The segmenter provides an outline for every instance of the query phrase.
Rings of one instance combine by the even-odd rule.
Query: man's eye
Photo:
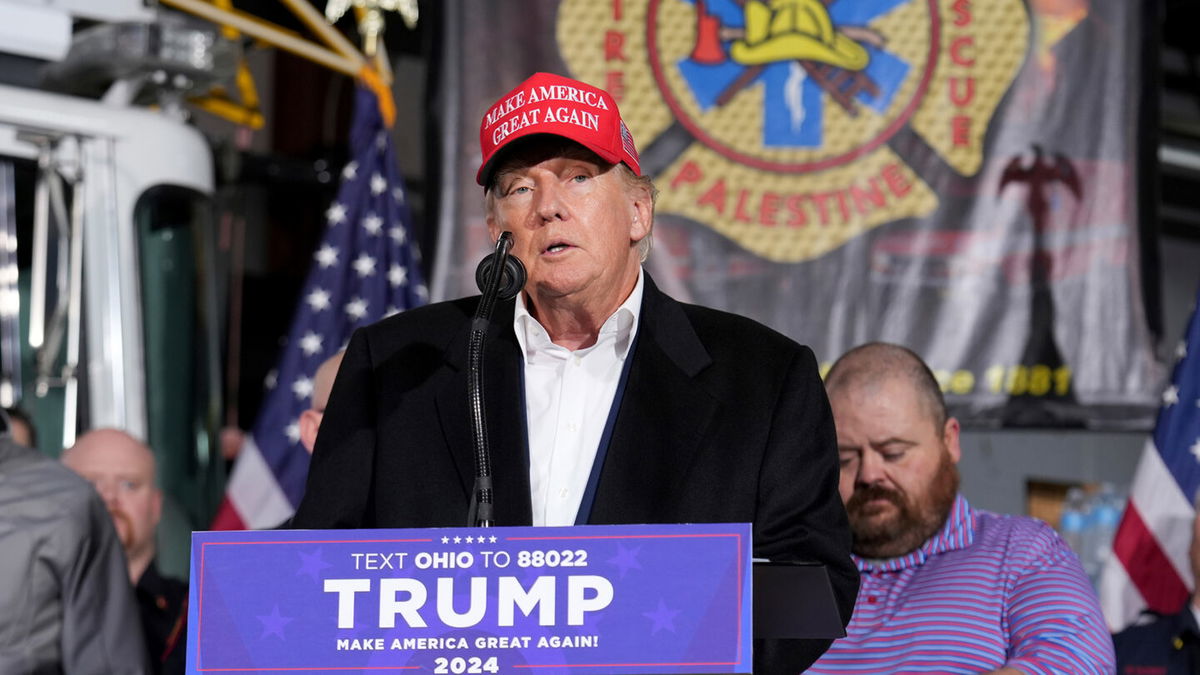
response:
[[[577,183],[581,183],[589,180],[591,176],[584,174],[577,174],[570,179]]]
[[[119,481],[119,486],[122,490],[127,491],[133,491],[138,488],[138,483],[134,481],[127,480]]]

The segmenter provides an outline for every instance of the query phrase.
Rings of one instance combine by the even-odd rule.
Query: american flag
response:
[[[1112,553],[1103,570],[1099,585],[1102,607],[1111,630],[1116,631],[1132,623],[1144,608],[1168,614],[1178,612],[1190,594],[1194,581],[1188,555],[1196,513],[1195,500],[1200,483],[1200,300],[1199,296],[1185,336],[1177,348],[1173,376],[1162,397],[1162,404],[1153,435],[1147,442],[1135,474],[1128,504],[1113,541]]]
[[[375,94],[361,86],[357,94],[351,138],[351,160],[343,168],[337,197],[325,214],[326,230],[317,250],[276,367],[267,378],[267,393],[252,432],[243,445],[228,482],[225,498],[211,527],[217,530],[273,527],[291,517],[303,494],[310,458],[300,442],[298,418],[310,405],[316,367],[345,346],[355,328],[427,302],[428,292],[419,268],[420,253],[408,235],[411,217],[402,180],[398,172],[391,137],[383,121]]]

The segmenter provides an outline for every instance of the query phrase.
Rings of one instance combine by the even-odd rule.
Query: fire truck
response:
[[[0,185],[0,405],[17,406],[34,418],[40,450],[55,457],[85,429],[115,426],[147,441],[155,452],[167,505],[160,533],[160,566],[180,576],[185,569],[188,532],[205,527],[223,491],[224,466],[216,444],[221,411],[222,280],[213,224],[214,169],[212,152],[203,135],[185,121],[181,102],[190,89],[215,76],[228,58],[214,29],[169,19],[144,0],[0,0]]]

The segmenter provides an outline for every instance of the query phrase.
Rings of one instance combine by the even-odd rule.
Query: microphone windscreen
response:
[[[504,300],[514,298],[522,289],[526,280],[526,271],[523,264],[516,256],[506,254],[499,287],[497,297]],[[498,253],[493,253],[484,257],[477,267],[475,274],[476,283],[481,292],[486,292],[487,283],[492,273]]]

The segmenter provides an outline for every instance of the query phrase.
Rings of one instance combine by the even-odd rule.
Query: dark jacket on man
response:
[[[681,304],[660,292],[647,274],[633,360],[587,522],[591,524],[753,522],[754,556],[779,560],[811,560],[826,564],[844,624],[850,619],[859,579],[850,558],[850,533],[838,489],[838,461],[832,416],[811,350],[747,318],[702,307]],[[358,331],[350,342],[323,419],[304,497],[292,525],[299,528],[451,527],[466,525],[474,466],[466,389],[468,333],[478,298],[468,298],[410,310]],[[532,523],[521,351],[512,328],[514,302],[499,303],[485,347],[484,378],[498,526],[520,526]],[[756,673],[798,673],[827,648],[829,641],[804,641],[788,645],[755,643]]]
[[[151,672],[155,675],[181,675],[185,672],[186,656],[185,648],[188,588],[187,584],[179,580],[161,575],[158,571],[156,562],[152,561],[143,573],[135,588],[143,632],[146,644]]]
[[[1200,632],[1189,600],[1181,611],[1170,615],[1147,613],[1143,615],[1142,621],[1116,634],[1114,638],[1118,675],[1194,675],[1200,672]]]

